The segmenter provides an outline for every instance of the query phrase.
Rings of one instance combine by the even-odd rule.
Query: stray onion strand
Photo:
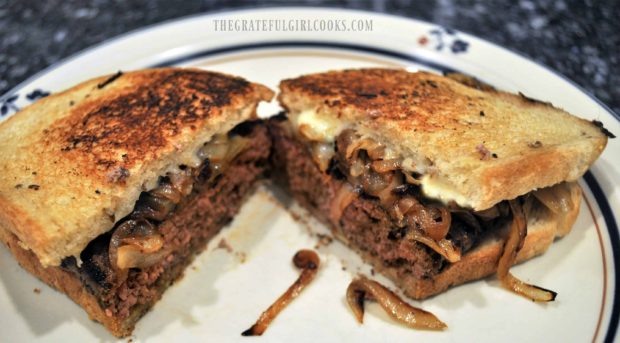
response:
[[[301,293],[301,291],[314,279],[321,261],[315,251],[309,250],[300,250],[294,255],[293,260],[294,265],[302,271],[297,280],[265,311],[261,315],[254,325],[240,334],[243,336],[260,336],[265,332],[269,325],[282,310],[294,299]]]
[[[364,299],[376,300],[385,311],[389,315],[397,321],[407,326],[415,329],[440,330],[447,328],[447,325],[430,312],[414,307],[405,302],[391,291],[376,281],[370,280],[363,276],[351,282],[347,289],[347,302],[359,323],[363,323],[364,309]]]
[[[525,216],[522,207],[518,204],[516,200],[510,200],[509,203],[513,216],[513,220],[511,224],[509,235],[504,246],[504,250],[499,260],[497,271],[497,275],[504,287],[535,302],[545,302],[554,301],[557,295],[556,292],[526,283],[513,276],[509,271],[510,267],[514,264],[518,251],[522,248],[527,232],[527,225]]]

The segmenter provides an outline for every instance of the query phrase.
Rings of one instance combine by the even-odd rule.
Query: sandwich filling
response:
[[[139,317],[183,271],[195,254],[204,248],[208,240],[233,218],[245,197],[266,173],[271,143],[264,125],[257,121],[239,124],[227,134],[216,136],[199,150],[197,156],[203,162],[196,168],[182,165],[160,177],[158,184],[154,189],[142,192],[131,213],[117,222],[113,229],[92,241],[80,255],[81,264],[73,257],[65,258],[61,267],[76,275],[86,287],[99,301],[108,316],[127,318],[131,316]]]
[[[415,183],[427,197],[439,200],[446,204],[454,203],[462,207],[472,207],[466,196],[458,192],[451,184],[434,173],[432,162],[424,158],[418,157],[414,154],[405,153],[384,144],[371,132],[356,127],[352,124],[332,116],[311,109],[295,114],[290,114],[290,118],[296,132],[305,140],[311,142],[313,152],[313,156],[323,171],[327,168],[330,159],[335,155],[337,140],[345,132],[348,140],[351,145],[346,153],[349,157],[358,149],[363,148],[375,153],[371,157],[375,160],[380,158],[381,162],[377,162],[375,166],[381,169],[389,168],[402,170],[406,176],[417,175]]]
[[[367,255],[378,257],[386,267],[398,268],[398,274],[411,274],[418,279],[431,278],[448,265],[459,261],[462,255],[476,246],[487,233],[508,223],[513,217],[507,200],[482,211],[475,211],[467,206],[467,200],[432,174],[432,165],[424,161],[415,161],[409,157],[400,155],[366,134],[355,130],[353,126],[341,123],[334,119],[323,120],[311,110],[291,116],[291,120],[272,120],[271,131],[276,138],[274,158],[287,175],[288,186],[299,201],[336,230],[335,235],[342,237],[355,249]],[[566,211],[570,206],[570,189],[574,184],[564,183],[544,189],[519,197],[519,203],[528,203],[527,207],[545,205],[552,211]]]

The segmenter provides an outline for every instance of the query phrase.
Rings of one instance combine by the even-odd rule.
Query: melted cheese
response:
[[[332,116],[323,115],[313,110],[305,110],[296,115],[291,118],[297,130],[307,138],[316,141],[330,143],[334,142],[337,136],[345,129],[346,125],[344,122]]]
[[[421,188],[424,195],[429,198],[436,199],[446,204],[447,204],[453,201],[460,206],[467,208],[467,207],[472,208],[473,206],[467,197],[457,192],[454,187],[445,181],[427,174],[422,176],[421,180]]]

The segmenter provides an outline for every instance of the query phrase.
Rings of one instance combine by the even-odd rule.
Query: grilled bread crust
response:
[[[251,83],[241,78],[197,69],[164,68],[131,72],[92,79],[65,91],[43,98],[0,124],[0,227],[15,235],[21,247],[34,251],[42,266],[57,266],[66,256],[77,256],[91,240],[112,228],[116,221],[130,213],[141,192],[155,187],[159,176],[181,165],[198,166],[197,150],[216,134],[227,132],[238,123],[253,117],[258,101],[271,99],[274,93],[262,85]]]
[[[383,144],[404,157],[414,157],[414,161],[425,161],[425,173],[437,176],[464,197],[475,210],[487,209],[502,200],[514,198],[535,189],[578,179],[601,153],[607,143],[607,136],[596,125],[543,102],[519,95],[499,91],[465,77],[450,78],[426,72],[413,73],[396,69],[354,69],[307,75],[281,82],[279,100],[290,114],[311,110],[328,117],[337,118],[347,126]]]

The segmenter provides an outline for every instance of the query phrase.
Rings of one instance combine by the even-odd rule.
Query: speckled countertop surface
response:
[[[571,79],[610,107],[615,113],[620,113],[620,6],[620,0],[587,1],[551,0],[532,1],[526,0],[516,1],[506,0],[496,1],[474,0],[463,1],[441,0],[436,2],[407,0],[387,1],[335,1],[307,0],[294,3],[299,4],[356,8],[396,14],[421,19],[470,33],[521,53],[552,68]],[[217,10],[291,4],[291,1],[238,1],[198,0],[193,1],[141,0],[118,1],[112,0],[48,0],[44,1],[24,0],[0,0],[0,94],[3,94],[28,77],[50,65],[85,48],[139,27],[186,15]]]

